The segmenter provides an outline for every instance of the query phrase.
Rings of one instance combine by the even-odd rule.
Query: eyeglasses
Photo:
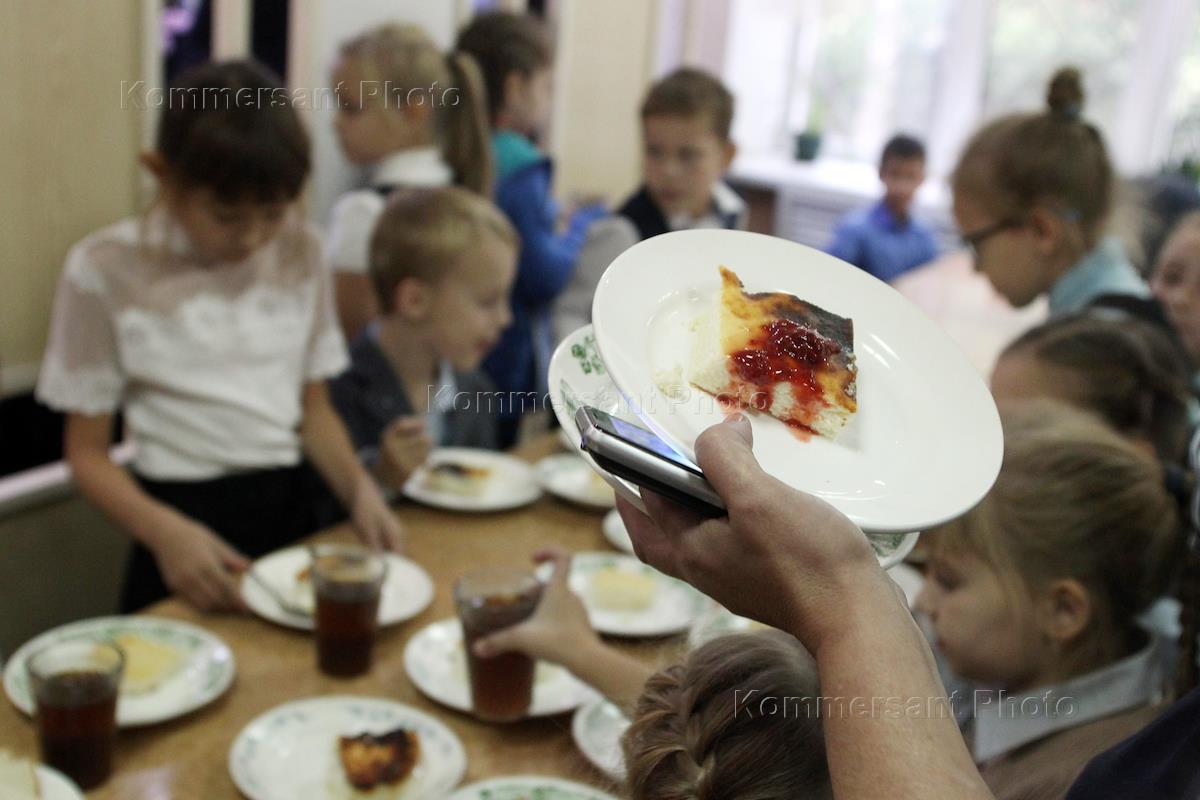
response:
[[[978,257],[980,248],[986,240],[1003,231],[1019,227],[1024,224],[1024,219],[1009,217],[969,233],[962,234],[961,239],[962,243],[971,253],[974,257]]]

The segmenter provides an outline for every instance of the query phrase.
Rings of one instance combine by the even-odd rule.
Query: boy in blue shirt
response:
[[[554,344],[550,317],[554,301],[570,280],[589,225],[607,212],[600,206],[588,206],[572,214],[561,231],[557,228],[559,207],[551,195],[552,161],[534,142],[549,119],[552,78],[552,49],[545,28],[532,16],[500,12],[480,15],[460,33],[457,48],[473,56],[480,67],[487,90],[496,175],[495,200],[518,231],[521,242],[516,280],[511,296],[513,321],[483,365],[501,393],[500,445],[505,448],[515,442],[522,412],[536,409],[546,392],[546,374]]]
[[[879,174],[885,188],[884,197],[872,206],[851,212],[840,220],[835,230],[833,241],[827,249],[830,254],[861,268],[883,281],[890,282],[909,270],[932,260],[938,255],[932,228],[911,216],[913,199],[925,176],[925,149],[920,141],[908,135],[896,135],[886,144],[881,157]]]

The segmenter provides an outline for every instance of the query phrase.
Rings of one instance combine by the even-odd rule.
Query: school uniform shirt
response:
[[[670,231],[700,229],[745,229],[749,210],[741,197],[726,183],[718,182],[713,188],[711,205],[705,213],[695,217],[686,214],[666,215],[643,187],[626,200],[615,214],[602,218],[591,225],[580,253],[574,275],[556,303],[554,324],[557,339],[561,340],[578,328],[590,322],[593,296],[603,273],[616,257],[639,241]]]
[[[361,460],[372,467],[378,458],[380,438],[388,426],[399,417],[413,415],[413,405],[398,377],[378,344],[377,327],[372,325],[352,343],[350,348],[351,364],[349,369],[330,384],[332,399],[345,424]],[[497,440],[497,419],[495,411],[489,404],[493,386],[481,372],[456,372],[448,362],[441,361],[437,385],[430,385],[430,407],[425,419],[427,431],[437,446],[495,448]]]
[[[905,219],[898,218],[883,200],[871,206],[851,212],[840,220],[836,227],[832,241],[827,249],[828,253],[842,260],[855,265],[883,281],[890,282],[911,269],[933,260],[939,254],[932,229],[920,220],[911,216]]]
[[[1150,292],[1148,286],[1127,258],[1123,245],[1118,237],[1111,235],[1102,238],[1098,244],[1055,283],[1049,291],[1049,313],[1053,316],[1081,311],[1105,295],[1121,295],[1139,298],[1150,298]]]
[[[370,240],[376,223],[384,208],[387,194],[397,187],[442,187],[452,183],[454,170],[445,162],[439,148],[431,146],[398,151],[389,155],[373,168],[367,188],[347,192],[340,197],[332,209],[327,239],[326,259],[335,271],[363,274],[368,270]]]
[[[59,411],[91,415],[124,412],[124,422],[137,447],[134,470],[143,477],[160,481],[201,481],[240,472],[298,465],[301,459],[299,433],[303,385],[339,374],[347,363],[345,346],[334,314],[329,277],[316,233],[296,216],[288,220],[278,236],[239,263],[206,263],[194,252],[185,234],[160,208],[141,218],[127,219],[89,235],[70,250],[58,285],[48,343],[37,387],[38,400]]]
[[[974,758],[982,776],[998,800],[1040,800],[1063,797],[1090,759],[1147,726],[1163,709],[1162,689],[1164,678],[1160,641],[1152,637],[1144,649],[1115,663],[1053,686],[1005,696],[1001,702],[995,695],[975,694],[975,721],[969,738]]]

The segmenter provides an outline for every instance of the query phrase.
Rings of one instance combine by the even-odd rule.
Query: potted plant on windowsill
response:
[[[794,145],[793,156],[797,161],[810,162],[815,160],[818,156],[822,139],[823,121],[822,109],[819,103],[814,100],[809,113],[807,126],[803,132],[794,133]]]

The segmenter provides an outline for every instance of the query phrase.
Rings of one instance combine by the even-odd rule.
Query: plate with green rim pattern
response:
[[[301,798],[339,798],[376,797],[391,800],[422,800],[445,797],[458,784],[466,770],[467,760],[462,742],[444,723],[418,709],[382,698],[347,696],[320,696],[286,703],[261,714],[242,729],[229,750],[228,769],[239,790],[251,800],[293,800]],[[395,787],[380,787],[370,792],[355,792],[347,780],[338,755],[339,737],[366,733],[379,735],[399,728],[415,733],[419,741],[419,757],[410,775]]]
[[[176,620],[146,616],[111,616],[84,620],[52,629],[27,642],[8,660],[4,672],[4,688],[11,702],[26,715],[33,715],[34,703],[25,662],[29,655],[53,643],[76,640],[111,641],[122,635],[135,635],[153,643],[175,648],[182,656],[179,667],[148,691],[136,694],[122,690],[118,697],[117,722],[120,728],[129,728],[155,724],[187,714],[215,700],[229,688],[237,671],[232,650],[221,639],[196,626]]]
[[[571,554],[571,571],[568,582],[572,590],[580,597],[588,612],[589,619],[594,629],[608,635],[626,637],[652,637],[672,635],[687,630],[710,604],[708,598],[689,585],[660,572],[629,555],[596,551]],[[614,607],[610,602],[619,598],[609,596],[613,590],[619,592],[626,587],[630,592],[648,590],[649,602],[643,607],[636,607],[636,603],[625,609]],[[620,587],[619,578],[615,590],[595,584],[597,576],[604,573],[609,580],[614,574],[634,576],[637,586]],[[550,569],[549,564],[538,568],[539,577],[548,578]]]
[[[596,788],[561,779],[529,775],[521,775],[487,779],[463,788],[451,795],[447,800],[618,800],[614,796]]]

